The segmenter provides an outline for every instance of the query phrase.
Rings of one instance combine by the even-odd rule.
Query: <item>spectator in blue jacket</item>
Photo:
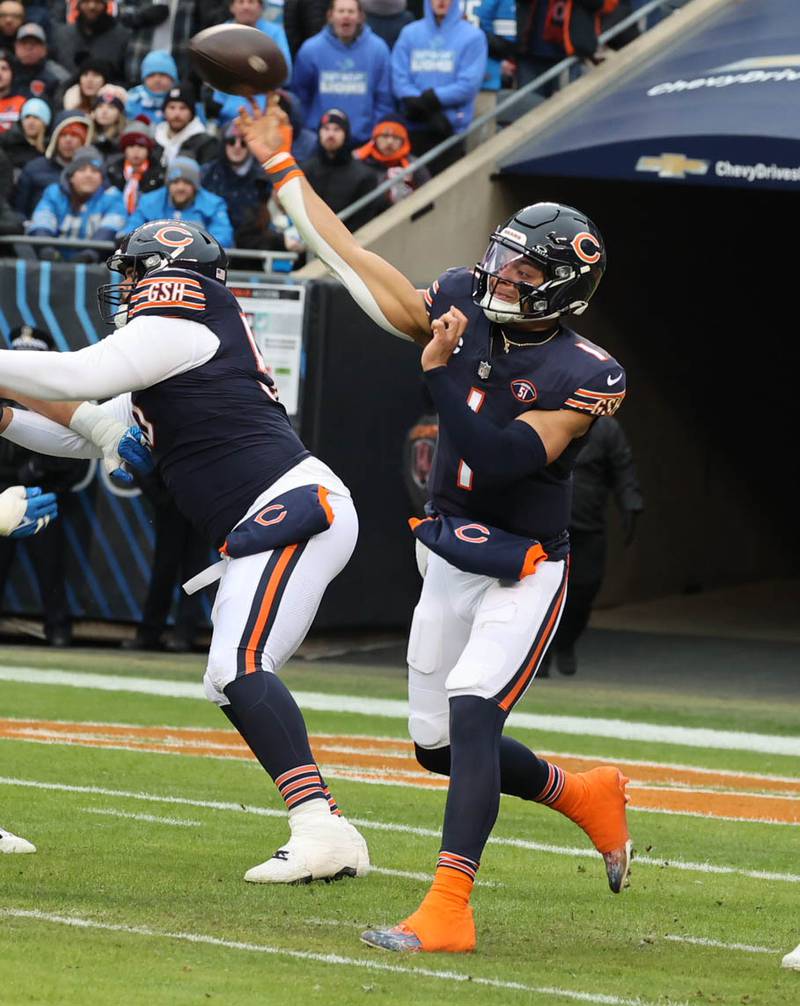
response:
[[[369,140],[374,125],[395,112],[391,91],[389,47],[366,24],[360,0],[331,0],[327,16],[328,24],[323,30],[303,43],[296,57],[291,89],[302,101],[305,126],[316,129],[324,113],[333,105],[345,112],[350,122],[352,142],[359,146]]]
[[[392,52],[392,85],[395,96],[408,120],[413,152],[418,156],[428,151],[454,133],[458,134],[466,130],[473,118],[475,98],[482,85],[486,70],[487,46],[486,34],[463,18],[459,0],[425,0],[425,16],[403,29]],[[460,155],[452,151],[436,164],[439,171]]]
[[[92,123],[88,116],[78,111],[65,111],[56,116],[50,139],[43,156],[36,157],[26,163],[19,177],[14,198],[14,208],[28,220],[47,186],[59,182],[62,171],[72,160],[78,149],[86,145],[92,138]]]
[[[155,50],[147,55],[142,62],[141,69],[142,83],[130,89],[126,106],[126,118],[130,120],[145,114],[151,123],[156,124],[163,120],[163,107],[169,92],[178,81],[178,72],[176,62],[167,50]]]
[[[64,168],[59,182],[48,186],[33,213],[29,233],[33,236],[45,236],[113,241],[125,225],[126,217],[122,195],[116,188],[104,186],[102,156],[96,148],[87,146],[78,150],[68,165]],[[45,248],[39,253],[42,258],[89,262],[99,261],[100,252],[92,249]]]
[[[130,232],[145,223],[156,220],[184,220],[200,224],[225,247],[233,247],[233,231],[224,199],[201,187],[199,164],[190,158],[178,156],[173,162],[167,173],[167,185],[141,196],[136,210],[129,216],[125,230]]]

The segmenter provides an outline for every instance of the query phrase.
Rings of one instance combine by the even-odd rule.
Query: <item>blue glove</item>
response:
[[[121,439],[117,447],[117,452],[124,462],[126,467],[120,467],[111,472],[111,477],[118,485],[129,486],[133,484],[134,478],[129,469],[140,475],[147,475],[152,473],[155,467],[150,450],[147,445],[143,431],[137,426],[130,426]]]
[[[26,488],[26,496],[28,501],[25,513],[20,523],[11,533],[9,537],[16,539],[30,537],[42,530],[58,515],[57,498],[54,493],[43,493],[40,487]]]

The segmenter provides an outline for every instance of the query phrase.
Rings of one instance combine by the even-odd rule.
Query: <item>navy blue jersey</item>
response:
[[[137,284],[131,299],[130,320],[146,316],[161,319],[179,318],[203,324],[220,340],[218,350],[208,362],[132,395],[135,416],[149,438],[159,473],[182,512],[218,547],[262,491],[309,454],[294,431],[264,365],[235,297],[223,284],[193,272],[171,268],[147,276]]]
[[[617,361],[600,348],[563,326],[553,338],[539,346],[513,347],[506,353],[500,327],[489,322],[482,310],[472,302],[472,270],[461,268],[447,271],[424,293],[429,316],[434,320],[453,306],[465,313],[469,323],[462,342],[448,362],[448,372],[460,384],[467,405],[501,428],[523,413],[533,409],[553,410],[568,409],[594,416],[614,414],[625,396],[625,373]],[[442,514],[470,517],[511,532],[545,542],[558,538],[570,524],[572,472],[583,439],[573,441],[555,461],[538,472],[503,487],[481,488],[480,474],[471,472],[449,439],[446,428],[440,425],[437,452],[429,485],[432,504]],[[505,333],[518,343],[537,336],[509,327]],[[482,363],[492,365],[488,377],[481,379]]]

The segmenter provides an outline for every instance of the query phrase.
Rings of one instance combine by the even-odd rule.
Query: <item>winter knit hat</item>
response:
[[[120,149],[124,151],[129,145],[139,145],[147,147],[151,152],[155,145],[152,127],[149,123],[138,117],[129,122],[121,134],[119,140]]]
[[[190,182],[196,190],[200,188],[200,170],[199,165],[194,159],[184,156],[178,156],[173,161],[168,171],[166,180],[168,184],[177,180],[184,180]]]
[[[100,105],[110,105],[118,109],[119,112],[124,114],[126,106],[125,100],[118,95],[111,91],[102,90],[98,93],[94,108]]]
[[[49,105],[43,100],[39,98],[29,98],[23,105],[20,114],[20,120],[28,116],[33,116],[41,120],[47,129],[52,120],[52,112]]]
[[[177,66],[174,59],[167,50],[156,50],[149,53],[143,60],[141,66],[141,78],[143,82],[150,75],[156,73],[162,73],[168,75],[174,80],[178,80],[178,73]]]
[[[190,85],[184,83],[174,87],[169,90],[164,99],[164,106],[171,102],[178,102],[182,103],[188,107],[194,118],[195,112],[196,96],[194,91]]]
[[[104,82],[109,80],[113,73],[113,68],[109,62],[101,58],[97,58],[88,53],[78,64],[75,76],[78,80],[81,75],[89,71],[93,71],[103,77]]]
[[[327,111],[321,116],[320,123],[320,128],[325,125],[330,124],[335,124],[341,127],[345,132],[348,141],[350,136],[350,122],[349,118],[345,112],[336,108],[332,108]]]
[[[78,149],[72,159],[64,168],[62,174],[64,178],[68,180],[80,169],[89,165],[93,166],[99,171],[103,171],[103,158],[97,148],[91,145],[87,145]]]

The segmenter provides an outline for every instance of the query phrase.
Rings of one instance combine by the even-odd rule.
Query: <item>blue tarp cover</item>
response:
[[[521,147],[501,163],[502,173],[520,175],[559,175],[681,184],[800,190],[800,0],[736,0],[703,25],[696,32],[628,76],[620,84]]]

